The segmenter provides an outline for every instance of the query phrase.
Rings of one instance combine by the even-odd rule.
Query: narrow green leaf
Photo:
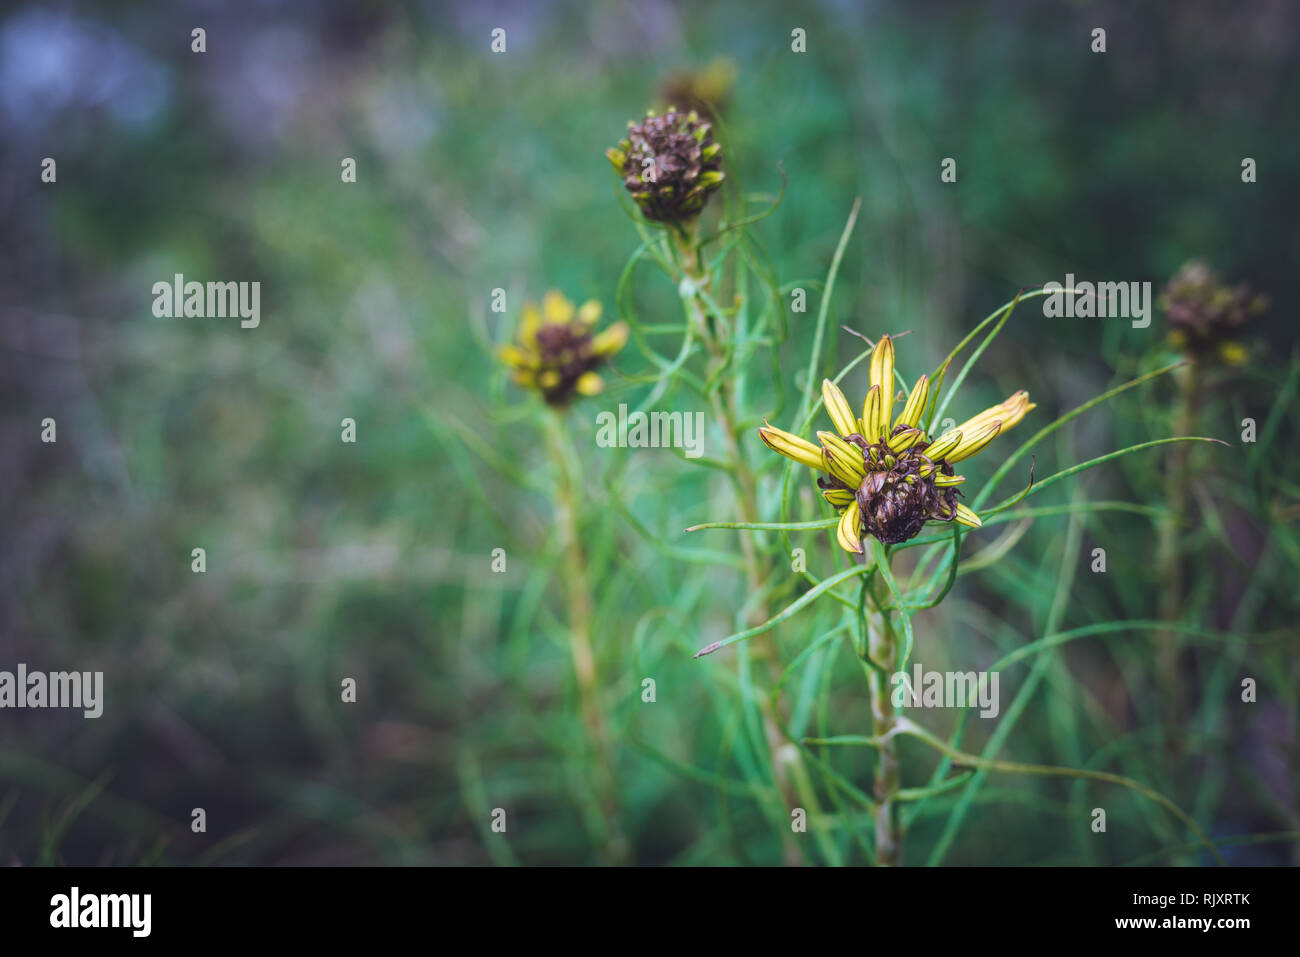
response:
[[[1001,330],[1022,298],[1019,293],[1005,308],[1001,317],[979,346],[972,354],[963,365],[958,375],[944,395],[942,400],[935,409],[932,419],[942,421],[944,413],[951,400],[960,389],[971,369]]]
[[[693,657],[698,658],[712,653],[722,648],[769,631],[782,621],[790,617],[805,607],[823,593],[840,583],[853,577],[870,571],[872,566],[856,565],[822,581],[776,615],[762,624],[709,645],[697,652]]]
[[[796,523],[752,523],[718,522],[704,523],[689,527],[684,530],[688,533],[711,528],[757,530],[812,530],[832,528],[838,524],[838,518],[830,518],[813,521]]]
[[[1219,444],[1231,448],[1229,444],[1218,439],[1196,436],[1185,436],[1168,438],[1141,443],[1086,461],[1056,473],[1034,486],[1026,493],[1011,497],[991,510],[995,512],[1017,502],[1020,498],[1039,493],[1059,481],[1096,466],[1134,452],[1162,445],[1186,441],[1195,441]]]
[[[807,378],[805,383],[804,394],[796,420],[802,420],[811,408],[814,393],[818,391],[820,379],[817,373],[821,360],[821,354],[834,285],[847,243],[851,235],[863,201],[858,197],[854,203],[833,256],[826,280],[824,293],[821,298],[812,351],[807,369]]]
[[[988,499],[997,484],[1021,458],[1041,440],[1084,412],[1145,382],[1185,365],[1186,361],[1180,361],[1145,374],[1100,394],[1084,403],[1045,426],[1027,440],[1004,460],[974,500],[971,507],[978,513],[982,504]]]

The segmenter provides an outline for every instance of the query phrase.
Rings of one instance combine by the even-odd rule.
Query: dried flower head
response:
[[[868,534],[886,545],[904,542],[916,536],[927,521],[957,522],[970,527],[980,528],[981,520],[971,509],[957,500],[964,477],[956,474],[953,465],[978,453],[998,435],[1016,425],[1034,407],[1023,390],[934,439],[922,428],[931,394],[929,378],[923,375],[915,384],[897,416],[892,413],[896,399],[894,384],[894,350],[892,338],[884,335],[874,348],[871,360],[871,385],[860,417],[855,416],[841,390],[829,380],[822,381],[823,400],[836,431],[817,433],[820,446],[768,425],[758,430],[763,440],[772,450],[822,473],[817,482],[825,499],[841,514],[836,537],[846,552],[862,552],[861,538]]]
[[[616,147],[607,150],[606,155],[622,177],[624,185],[647,219],[658,222],[677,223],[695,217],[725,178],[721,168],[721,146],[714,141],[709,123],[693,110],[684,113],[671,108],[661,116],[651,110],[640,124],[629,123],[629,133]]]
[[[596,370],[622,349],[628,338],[628,326],[620,321],[597,334],[594,330],[602,310],[599,302],[590,300],[577,309],[561,292],[551,290],[543,299],[540,309],[533,303],[525,303],[516,342],[500,348],[499,358],[513,370],[513,379],[519,386],[535,390],[553,407],[565,407],[579,395],[595,395],[603,389],[604,382]]]
[[[1268,297],[1253,294],[1249,284],[1228,287],[1206,263],[1194,261],[1185,264],[1162,292],[1158,302],[1168,318],[1170,340],[1174,346],[1197,359],[1214,356],[1229,365],[1241,365],[1248,356],[1245,347],[1237,341],[1252,318],[1266,311]]]

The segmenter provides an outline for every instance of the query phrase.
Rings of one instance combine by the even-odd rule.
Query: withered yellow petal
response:
[[[949,453],[961,442],[963,433],[959,430],[954,429],[941,435],[928,447],[924,450],[924,454],[934,462],[938,462],[948,457]]]
[[[854,492],[844,489],[830,489],[822,492],[823,498],[833,506],[840,508],[845,507],[855,500]]]
[[[883,335],[873,349],[871,360],[870,379],[871,386],[879,388],[880,400],[880,421],[883,434],[887,434],[891,427],[894,396],[894,347],[890,335]]]
[[[895,452],[900,452],[910,448],[922,438],[924,433],[920,429],[914,428],[908,428],[888,438],[887,443],[890,449]]]
[[[834,462],[839,466],[838,473],[850,477],[841,480],[852,486],[860,484],[865,473],[862,466],[862,451],[857,447],[847,442],[839,436],[825,431],[819,431],[817,435],[825,450],[834,456]]]
[[[551,290],[544,296],[542,306],[542,314],[546,323],[551,324],[567,323],[572,319],[574,312],[573,304],[559,291]]]
[[[998,419],[979,427],[969,433],[963,433],[963,438],[953,450],[946,455],[947,461],[951,463],[959,462],[976,454],[991,442],[1000,432],[1002,424]]]
[[[535,347],[537,332],[541,325],[541,314],[535,304],[530,302],[523,306],[518,337],[520,342],[527,347]]]
[[[853,460],[847,459],[842,455],[837,455],[829,448],[823,446],[821,470],[826,472],[846,485],[854,487],[861,483],[864,474],[859,467],[856,467]]]
[[[627,342],[629,334],[629,328],[625,322],[620,321],[613,324],[592,338],[592,350],[596,355],[607,358],[619,352]]]
[[[822,395],[828,414],[840,435],[848,435],[856,431],[856,420],[847,401],[842,392],[830,379],[824,379],[822,385]]]
[[[601,376],[594,372],[589,371],[585,373],[579,378],[575,384],[576,389],[581,395],[590,396],[598,394],[603,390],[604,382]]]
[[[837,528],[837,538],[842,548],[851,553],[861,553],[860,510],[856,498],[842,512]]]
[[[985,410],[958,426],[959,430],[970,433],[985,426],[994,421],[1001,421],[1003,431],[1008,430],[1022,420],[1026,414],[1037,406],[1028,401],[1028,392],[1021,390],[1000,403]]]
[[[1228,341],[1221,344],[1218,350],[1219,356],[1228,366],[1243,366],[1249,357],[1249,352],[1244,346],[1237,342]]]
[[[578,320],[589,326],[594,325],[599,319],[602,313],[602,304],[598,301],[593,299],[587,301],[578,309],[577,314]]]
[[[508,344],[501,347],[498,351],[498,357],[505,364],[517,369],[534,368],[537,364],[537,357],[514,345]]]
[[[873,385],[868,391],[864,404],[862,420],[863,437],[873,443],[880,439],[883,433],[880,415],[880,388]]]
[[[919,428],[922,424],[922,420],[929,397],[929,376],[922,375],[914,385],[901,413],[897,423]]]
[[[957,522],[972,528],[978,528],[982,527],[982,522],[978,515],[965,505],[961,503],[957,503],[954,517]]]
[[[822,449],[799,437],[775,427],[766,425],[758,430],[761,437],[765,444],[774,451],[806,466],[821,471],[825,471]]]

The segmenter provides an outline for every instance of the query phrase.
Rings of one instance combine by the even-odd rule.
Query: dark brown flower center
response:
[[[628,146],[623,167],[623,184],[637,202],[646,218],[655,221],[674,221],[696,213],[702,207],[708,191],[700,187],[701,173],[721,169],[717,155],[705,160],[702,152],[714,143],[708,122],[677,112],[670,112],[660,116],[648,117],[641,123],[631,127],[627,137]]]
[[[1268,298],[1254,294],[1249,285],[1228,286],[1204,263],[1193,263],[1183,268],[1162,291],[1161,300],[1170,328],[1181,336],[1185,347],[1192,352],[1209,352],[1225,341],[1239,336],[1251,319],[1265,311]]]
[[[956,512],[956,488],[936,486],[935,475],[954,475],[952,466],[945,461],[934,463],[924,453],[930,442],[919,442],[910,448],[895,453],[884,440],[869,444],[862,436],[855,433],[844,438],[862,450],[864,477],[857,489],[851,489],[836,478],[819,478],[819,484],[823,489],[838,488],[853,492],[861,514],[861,532],[873,536],[886,545],[904,542],[919,534],[926,521],[933,519],[950,520]],[[895,436],[906,429],[901,426],[895,429]]]
[[[603,360],[592,352],[592,329],[581,321],[568,323],[543,325],[535,334],[541,362],[538,384],[546,401],[553,405],[564,405],[573,398],[578,380],[586,373],[598,367]]]

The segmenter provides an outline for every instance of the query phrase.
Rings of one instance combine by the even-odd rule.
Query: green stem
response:
[[[870,582],[871,600],[866,606],[867,645],[865,652],[872,667],[869,676],[873,736],[878,742],[878,764],[874,784],[877,864],[883,866],[901,866],[903,846],[900,821],[896,808],[900,784],[900,769],[895,733],[898,718],[893,705],[890,684],[898,660],[898,641],[887,609],[891,595],[885,572],[889,559],[885,549],[876,544],[876,561],[882,574],[874,575]]]
[[[627,860],[629,847],[620,827],[617,791],[613,770],[613,753],[600,702],[596,660],[591,635],[593,613],[586,559],[579,534],[576,508],[579,494],[572,476],[573,455],[565,434],[562,413],[547,415],[547,443],[556,473],[555,494],[556,521],[564,554],[564,576],[568,613],[569,648],[577,687],[580,712],[589,742],[596,753],[596,787],[606,856],[612,864]]]
[[[690,321],[708,351],[709,369],[704,381],[712,385],[709,396],[712,415],[723,437],[728,473],[734,483],[742,522],[757,523],[760,517],[756,479],[743,454],[737,437],[739,416],[734,392],[728,379],[720,374],[727,361],[726,351],[710,322],[703,300],[711,284],[711,277],[703,266],[698,243],[697,223],[693,222],[670,234],[679,258],[683,277],[691,282],[691,290],[683,290],[682,299]],[[789,810],[795,806],[795,796],[788,765],[799,760],[798,751],[782,732],[768,696],[760,693],[757,699],[775,785],[784,807]],[[751,535],[740,537],[749,595],[757,595],[763,588],[768,572]],[[802,852],[791,831],[781,828],[786,864],[802,863]],[[779,664],[771,657],[769,643],[756,646],[754,657],[766,664],[774,680],[779,679]],[[768,620],[766,603],[760,600],[752,603],[748,618],[749,627],[754,627]]]
[[[1191,449],[1190,444],[1178,443],[1173,446],[1169,457],[1165,493],[1168,511],[1160,526],[1158,553],[1158,566],[1162,590],[1158,616],[1163,620],[1173,622],[1181,618],[1185,597],[1184,565],[1179,547],[1181,524],[1185,522],[1189,495],[1189,465]],[[1179,636],[1175,629],[1166,629],[1157,635],[1157,666],[1171,748],[1175,733],[1182,722],[1183,692],[1179,674],[1180,658]],[[1178,375],[1179,407],[1174,427],[1175,437],[1193,434],[1199,408],[1202,380],[1201,363],[1193,361]]]

